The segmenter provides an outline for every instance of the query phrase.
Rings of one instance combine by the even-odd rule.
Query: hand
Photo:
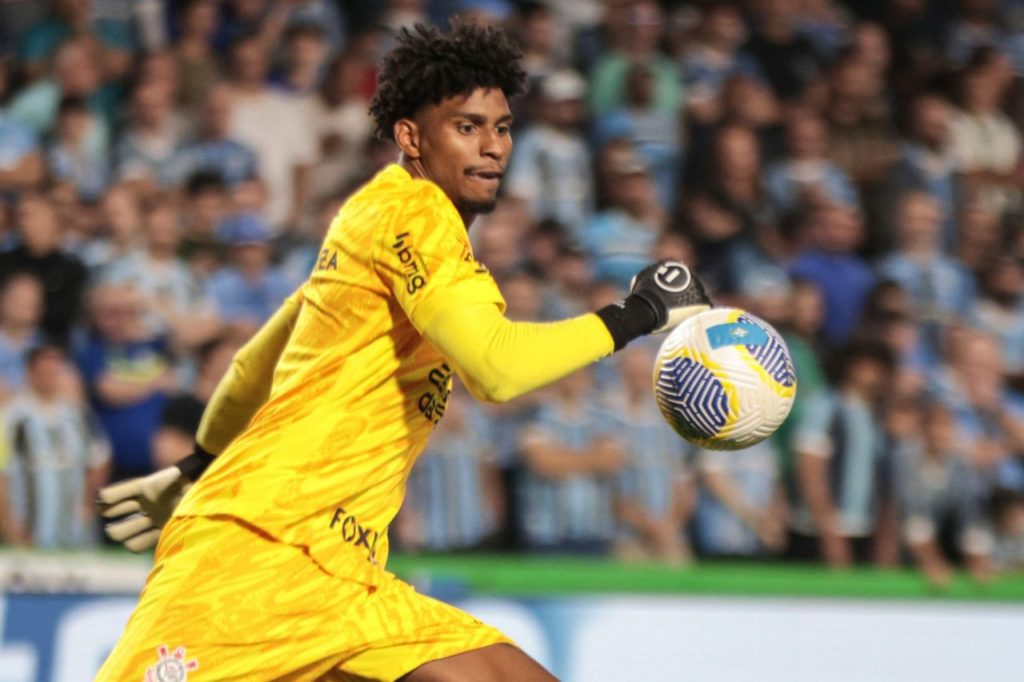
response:
[[[621,449],[611,442],[607,441],[603,441],[596,444],[593,448],[591,454],[592,467],[594,472],[600,474],[612,474],[618,471],[622,467],[623,461],[623,457]]]
[[[756,534],[765,547],[774,552],[778,552],[785,548],[786,540],[786,536],[785,525],[776,517],[770,514],[764,514],[758,517],[754,527]]]
[[[944,562],[934,562],[922,566],[923,571],[927,580],[934,587],[940,589],[944,589],[948,587],[952,581],[953,574],[951,568]]]
[[[849,567],[852,561],[849,543],[845,537],[835,532],[827,532],[821,535],[821,546],[824,557],[827,564],[830,568],[845,568]]]
[[[662,260],[641,270],[633,279],[630,290],[631,298],[635,296],[641,299],[653,309],[656,317],[656,325],[652,333],[661,333],[671,330],[686,319],[711,307],[712,303],[705,291],[702,283],[684,263],[672,260]]]
[[[30,534],[24,526],[10,519],[10,521],[0,529],[0,537],[9,545],[14,547],[27,548],[31,547],[31,539]]]
[[[158,471],[148,476],[126,480],[104,487],[98,491],[97,507],[102,517],[109,519],[122,517],[105,525],[105,532],[111,539],[122,544],[131,551],[138,553],[149,549],[156,545],[161,531],[192,481],[176,465]]]

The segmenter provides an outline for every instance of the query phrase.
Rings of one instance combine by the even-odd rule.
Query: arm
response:
[[[218,384],[205,410],[197,432],[196,442],[203,450],[214,455],[223,451],[245,427],[259,408],[263,405],[269,396],[275,368],[293,328],[301,307],[301,295],[292,295],[278,310],[236,354],[227,372]]]
[[[816,526],[821,536],[822,549],[826,562],[833,567],[847,566],[850,561],[849,548],[841,532],[841,526],[838,512],[835,507],[829,488],[827,475],[828,459],[817,454],[798,453],[798,475],[801,488]]]
[[[611,441],[599,441],[591,447],[580,450],[572,449],[549,440],[541,434],[528,434],[523,441],[523,456],[528,467],[538,475],[554,479],[560,479],[579,474],[608,474],[617,470],[621,461],[621,452]]]
[[[609,305],[593,313],[557,322],[543,323],[513,322],[504,317],[501,306],[473,295],[470,289],[462,301],[456,285],[445,299],[413,308],[413,320],[427,338],[451,361],[471,392],[477,397],[498,402],[506,401],[550,383],[624,347],[628,342],[640,336],[668,331],[686,319],[709,308],[710,302],[700,281],[682,263],[663,261],[643,269],[634,279],[630,294],[622,303]]]
[[[216,388],[204,413],[197,433],[195,451],[173,466],[162,469],[149,476],[119,482],[101,489],[97,495],[100,512],[106,518],[128,517],[110,523],[104,528],[110,537],[132,551],[141,552],[156,544],[162,527],[170,517],[179,500],[191,483],[197,479],[212,461],[242,430],[269,395],[274,369],[293,327],[300,308],[301,295],[296,291],[244,347],[237,352],[231,366]]]
[[[475,397],[493,402],[505,402],[553,382],[613,352],[613,339],[597,314],[589,314],[563,321],[548,323],[511,322],[507,319],[495,304],[480,303],[459,307],[451,306],[435,314],[424,330],[425,337],[452,362],[464,383]]]
[[[0,186],[11,189],[23,189],[31,187],[39,183],[44,178],[45,168],[41,154],[36,150],[21,158],[13,169],[8,170],[0,169]]]
[[[936,587],[942,588],[948,586],[952,578],[952,571],[942,554],[933,536],[926,538],[921,538],[913,540],[908,539],[908,547],[915,561],[922,571],[929,582]]]
[[[99,377],[96,384],[96,394],[105,402],[114,406],[130,405],[142,401],[153,393],[165,390],[170,390],[173,386],[173,375],[170,370],[164,370],[158,375],[150,379],[142,381],[129,381],[117,378],[106,372]]]

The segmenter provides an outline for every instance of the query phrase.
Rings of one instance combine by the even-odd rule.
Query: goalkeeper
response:
[[[423,596],[385,570],[388,553],[387,528],[401,504],[409,471],[446,406],[454,373],[478,399],[503,401],[540,387],[614,352],[637,336],[667,329],[710,304],[700,285],[683,264],[664,261],[640,272],[624,302],[576,318],[543,324],[509,322],[503,315],[504,302],[489,272],[474,259],[466,229],[477,215],[492,210],[512,145],[508,99],[522,92],[524,81],[517,50],[500,31],[458,24],[448,33],[422,28],[402,34],[382,65],[371,110],[378,136],[395,139],[402,155],[344,203],[328,231],[310,277],[240,352],[209,403],[198,431],[196,452],[178,465],[145,478],[116,484],[100,492],[104,514],[129,517],[109,525],[110,534],[138,552],[159,540],[153,570],[124,633],[99,674],[98,680],[183,679],[194,669],[199,679],[548,680],[552,676],[497,631],[455,608]],[[178,503],[185,486],[199,479]]]

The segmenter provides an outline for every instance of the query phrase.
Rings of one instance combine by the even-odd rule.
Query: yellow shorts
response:
[[[327,574],[299,548],[278,542],[254,528],[230,518],[176,518],[165,528],[152,572],[122,636],[96,679],[113,682],[162,682],[246,680],[394,680],[430,661],[509,640],[496,629],[453,607],[422,595],[389,572],[376,588]]]

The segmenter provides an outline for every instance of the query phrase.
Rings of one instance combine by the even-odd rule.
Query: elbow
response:
[[[520,396],[523,392],[507,381],[492,379],[484,381],[468,376],[463,376],[463,382],[469,391],[476,399],[490,403],[499,404],[506,403]]]

